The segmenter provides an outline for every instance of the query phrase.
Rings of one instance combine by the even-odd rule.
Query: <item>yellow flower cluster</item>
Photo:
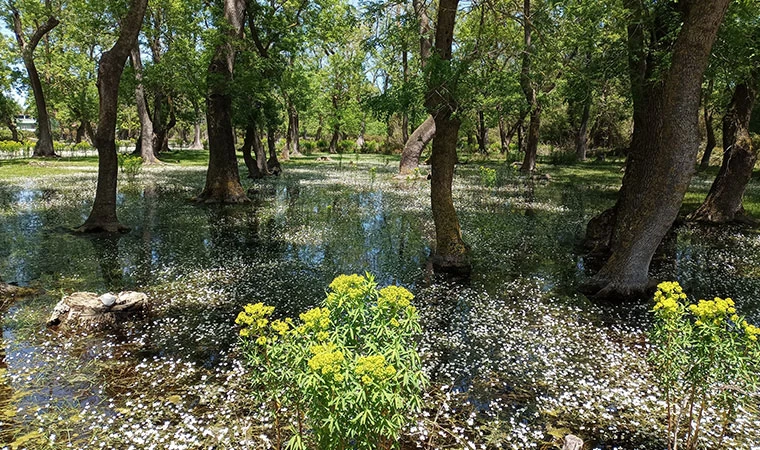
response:
[[[344,361],[344,356],[342,352],[338,350],[335,344],[330,343],[315,345],[309,349],[314,356],[308,361],[309,367],[314,371],[320,373],[325,376],[331,376],[335,381],[339,382],[343,381],[344,377],[341,373],[341,367]]]
[[[757,341],[760,334],[760,327],[755,326],[748,323],[745,320],[742,324],[742,328],[743,327],[748,339],[752,341]]]
[[[358,294],[363,290],[366,280],[364,277],[356,274],[350,275],[340,275],[333,280],[329,286],[332,291],[339,294],[343,294],[354,295]]]
[[[367,384],[372,384],[375,380],[379,381],[383,381],[395,375],[397,370],[392,365],[386,364],[386,358],[382,355],[372,355],[370,356],[362,356],[357,358],[355,373],[361,378],[362,383]]]
[[[350,275],[341,275],[335,278],[329,287],[333,292],[329,293],[326,299],[326,304],[330,307],[340,307],[347,298],[352,298],[363,294],[367,280],[363,277],[356,274]]]
[[[408,307],[411,301],[414,297],[412,293],[403,287],[395,286],[387,286],[379,291],[378,306],[382,308],[386,307],[392,309],[400,309]]]
[[[661,310],[665,313],[675,313],[678,309],[680,300],[686,299],[687,297],[682,288],[678,282],[663,282],[658,285],[657,290],[654,297],[655,305],[653,309],[655,311]]]
[[[240,336],[245,337],[258,334],[262,330],[270,323],[267,317],[273,313],[275,308],[272,306],[268,306],[261,303],[249,304],[244,306],[244,310],[240,312],[235,320],[235,323],[244,327],[240,331]]]
[[[315,331],[319,332],[324,331],[330,326],[330,309],[317,307],[298,315],[304,324],[302,330],[303,331]]]
[[[289,331],[292,321],[289,317],[284,320],[276,320],[271,323],[270,327],[273,331],[281,336],[285,335]]]
[[[700,300],[698,304],[693,304],[689,306],[689,310],[697,317],[696,325],[701,325],[708,321],[718,324],[728,316],[736,312],[735,306],[733,300],[729,298],[723,299],[716,297],[712,300]]]

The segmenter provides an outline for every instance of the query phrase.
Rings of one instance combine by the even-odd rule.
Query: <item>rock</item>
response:
[[[111,307],[116,301],[119,298],[115,295],[110,293],[106,293],[99,297],[100,300],[103,305],[107,307]]]
[[[147,295],[139,292],[125,291],[116,295],[109,293],[99,296],[95,293],[85,292],[77,292],[65,297],[55,306],[50,318],[47,323],[48,327],[59,326],[92,326],[96,327],[109,326],[132,318],[143,312],[148,302]]]
[[[565,436],[564,443],[562,450],[582,450],[583,446],[583,440],[571,434],[567,434],[569,435]]]
[[[317,158],[316,161],[325,162],[331,162],[333,161],[332,158],[331,158],[327,156],[321,156]]]

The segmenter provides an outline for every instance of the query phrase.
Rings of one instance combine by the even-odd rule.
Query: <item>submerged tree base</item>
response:
[[[79,227],[75,228],[73,232],[80,233],[128,233],[131,229],[123,225],[117,221],[111,222],[93,222],[91,223],[87,222]]]
[[[442,255],[435,253],[433,253],[430,258],[434,272],[458,278],[469,278],[472,271],[472,265],[469,253],[458,255]]]

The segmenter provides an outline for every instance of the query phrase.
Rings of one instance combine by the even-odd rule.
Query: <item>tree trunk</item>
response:
[[[248,170],[248,178],[253,179],[260,179],[266,176],[268,173],[267,163],[261,140],[255,123],[250,123],[246,129],[243,146],[241,150],[243,154],[245,164]],[[255,156],[255,159],[251,153],[252,148]]]
[[[456,147],[460,124],[459,119],[452,117],[456,106],[456,100],[451,94],[455,87],[447,85],[448,80],[442,80],[435,84],[429,79],[426,107],[435,121],[436,134],[433,140],[431,162],[431,202],[436,234],[436,246],[433,257],[433,265],[436,270],[449,273],[468,275],[471,269],[470,253],[469,249],[462,239],[459,221],[453,204],[452,189],[454,169],[457,158]],[[458,0],[440,0],[435,39],[435,49],[442,61],[451,61],[453,36]]]
[[[646,57],[641,20],[645,16],[640,0],[626,0],[626,6],[634,12],[629,28],[629,55],[634,103],[634,135],[618,200],[614,208],[610,241],[611,254],[602,268],[584,287],[585,291],[598,297],[616,299],[641,295],[649,286],[648,269],[655,251],[675,220],[692,176],[699,144],[698,133],[698,119],[702,78],[715,37],[730,0],[694,0],[685,11],[683,25],[672,48],[670,66],[661,82],[648,82],[645,73],[656,73],[646,66],[651,59]]]
[[[366,130],[366,118],[362,116],[362,120],[360,126],[360,131],[356,141],[356,146],[358,151],[361,152],[364,147],[366,142],[364,137]]]
[[[194,118],[195,118],[193,125],[194,130],[193,142],[189,149],[194,150],[199,150],[203,149],[202,136],[202,131],[201,126],[202,124],[202,120],[200,112],[200,108],[197,102],[193,101]]]
[[[160,130],[160,134],[157,135],[157,141],[160,144],[156,147],[159,154],[162,152],[170,152],[169,143],[169,138],[171,131],[176,125],[177,121],[176,114],[172,97],[168,96],[167,100],[169,107],[169,122]]]
[[[331,140],[329,144],[329,153],[334,154],[338,153],[337,152],[338,143],[340,135],[340,130],[338,125],[336,125],[333,130],[333,132]]]
[[[84,138],[86,131],[85,124],[83,120],[78,127],[77,127],[75,135],[75,141],[74,139],[75,144],[77,144],[81,143]]]
[[[153,146],[153,123],[150,117],[147,106],[144,88],[142,83],[143,75],[143,67],[140,54],[139,45],[136,41],[136,45],[132,49],[130,55],[133,67],[135,71],[135,76],[137,83],[135,89],[136,105],[141,127],[141,134],[139,142],[139,148],[143,163],[148,165],[157,163]]]
[[[712,153],[717,143],[713,126],[713,113],[709,111],[707,105],[704,108],[704,117],[706,129],[706,146],[700,164],[700,170],[706,170],[709,166]]]
[[[98,68],[99,116],[94,142],[98,152],[99,160],[98,180],[95,199],[90,216],[77,231],[84,232],[123,232],[129,229],[119,223],[116,213],[116,195],[118,168],[115,135],[117,116],[119,84],[126,60],[135,44],[140,30],[147,5],[147,0],[132,0],[126,16],[121,22],[121,27],[117,41],[111,49],[102,54]]]
[[[757,149],[753,148],[752,142],[749,131],[749,125],[757,94],[757,74],[750,80],[736,86],[728,111],[723,120],[723,140],[724,152],[722,165],[706,199],[702,204],[689,218],[690,220],[713,223],[724,223],[731,222],[744,215],[742,199],[757,159]]]
[[[531,5],[530,0],[524,0],[524,7],[523,11],[524,21],[524,47],[520,79],[520,84],[527,101],[530,108],[530,122],[528,130],[528,136],[524,159],[521,169],[524,172],[532,172],[535,170],[539,137],[541,114],[541,107],[538,102],[536,89],[531,78],[532,62],[531,54],[534,51],[532,43],[532,22]]]
[[[591,95],[588,95],[584,102],[580,125],[576,137],[576,157],[578,161],[585,161],[588,149],[588,125],[590,117],[591,99]]]
[[[271,125],[267,125],[267,145],[269,154],[269,158],[267,161],[267,168],[270,173],[276,176],[278,176],[282,173],[282,169],[280,163],[277,158],[276,148],[276,144],[277,140],[275,127]]]
[[[10,115],[6,120],[6,125],[10,131],[11,132],[12,140],[17,142],[21,142],[16,124],[14,118]]]
[[[38,140],[35,146],[33,157],[52,157],[57,156],[54,151],[49,115],[42,85],[34,59],[34,52],[40,40],[60,23],[58,19],[51,15],[46,22],[37,27],[31,38],[27,41],[24,36],[20,15],[13,2],[9,3],[13,18],[13,27],[24,65],[27,71],[34,98],[37,111],[37,130]]]
[[[541,108],[536,101],[531,111],[526,146],[524,159],[521,168],[521,172],[533,172],[536,167],[540,125],[541,121]]]
[[[699,170],[706,170],[709,166],[711,156],[716,144],[716,140],[713,125],[713,114],[709,106],[709,101],[713,90],[714,80],[710,80],[707,93],[703,101],[704,118],[706,130],[706,146],[701,160]]]
[[[224,0],[224,11],[225,25],[219,25],[223,29],[228,28],[224,40],[217,45],[208,69],[207,118],[209,149],[209,162],[205,187],[196,200],[200,202],[213,203],[244,203],[249,201],[240,182],[231,117],[232,101],[227,89],[232,80],[235,55],[233,41],[241,35],[246,4],[244,0]]]
[[[288,124],[285,150],[283,153],[283,159],[287,160],[292,156],[301,156],[299,141],[299,114],[294,105],[290,104],[288,106]]]
[[[485,125],[485,121],[484,112],[481,110],[477,112],[478,118],[476,126],[478,147],[481,154],[485,155],[488,153],[487,144],[488,137],[487,139],[488,130]]]
[[[435,135],[436,128],[436,124],[433,116],[428,116],[424,122],[414,131],[408,140],[401,155],[400,168],[399,173],[402,175],[407,175],[412,173],[418,168],[421,155],[426,145],[432,140]]]

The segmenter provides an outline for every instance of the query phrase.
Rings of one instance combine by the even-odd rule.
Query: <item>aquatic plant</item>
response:
[[[133,182],[142,170],[142,158],[138,156],[135,156],[127,154],[118,154],[118,162],[120,170],[127,177],[128,181]]]
[[[480,166],[479,169],[480,181],[484,186],[492,188],[496,186],[497,178],[496,170],[488,167]]]
[[[330,291],[320,307],[316,307],[300,314],[300,322],[291,319],[273,320],[274,307],[260,303],[246,305],[236,318],[243,350],[253,378],[254,392],[268,407],[275,418],[276,447],[282,446],[289,433],[286,448],[380,449],[393,447],[412,412],[420,410],[422,389],[425,382],[419,356],[412,339],[421,332],[416,308],[410,303],[414,296],[403,287],[389,286],[378,290],[373,276],[339,275],[330,285]]]
[[[736,314],[735,302],[729,298],[715,298],[690,304],[681,286],[676,282],[665,282],[658,285],[654,298],[655,303],[653,310],[656,320],[654,328],[650,336],[653,345],[650,360],[658,377],[658,381],[665,394],[667,407],[667,432],[669,449],[676,449],[682,443],[687,450],[698,449],[701,428],[706,410],[719,410],[722,424],[718,443],[719,447],[731,424],[736,417],[737,406],[747,401],[760,379],[757,372],[760,368],[760,346],[757,339],[760,334],[760,328],[750,324],[742,317]]]

